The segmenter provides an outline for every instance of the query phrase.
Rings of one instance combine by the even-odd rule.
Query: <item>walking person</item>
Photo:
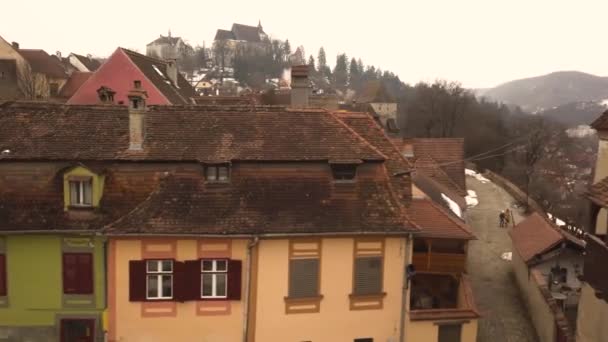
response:
[[[509,227],[510,221],[511,223],[512,214],[509,208],[506,208],[505,211],[505,227]]]
[[[501,211],[499,215],[499,225],[501,228],[505,227],[505,220],[506,216],[504,212],[505,211]]]

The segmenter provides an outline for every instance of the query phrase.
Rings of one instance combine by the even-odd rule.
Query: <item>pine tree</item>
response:
[[[286,60],[289,60],[289,58],[291,54],[291,47],[288,39],[287,39],[284,44],[283,49],[284,49],[284,53]]]
[[[352,89],[357,89],[359,86],[361,75],[358,65],[358,64],[355,58],[352,58],[350,62],[349,71],[349,87]]]
[[[322,46],[319,50],[317,61],[318,65],[318,71],[320,75],[324,76],[329,78],[331,75],[331,71],[327,65],[325,49]]]
[[[314,55],[310,55],[308,60],[308,64],[312,72],[313,71],[316,69],[315,64],[315,60],[313,56]]]
[[[343,90],[347,89],[348,81],[348,60],[346,54],[343,53],[338,55],[336,59],[336,64],[333,73],[334,86],[338,89]]]

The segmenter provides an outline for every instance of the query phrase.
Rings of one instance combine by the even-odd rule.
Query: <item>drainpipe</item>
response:
[[[405,240],[404,262],[403,275],[402,298],[401,308],[400,327],[400,337],[399,342],[406,342],[405,333],[405,328],[406,312],[408,308],[409,304],[409,300],[408,296],[409,292],[409,281],[407,271],[407,266],[411,264],[411,253],[410,253],[413,236],[412,234],[408,234]]]
[[[252,259],[252,249],[257,245],[259,241],[259,237],[255,236],[252,240],[247,247],[246,283],[246,288],[244,304],[244,317],[243,338],[243,342],[247,342],[249,327],[249,312],[251,293],[251,281]]]

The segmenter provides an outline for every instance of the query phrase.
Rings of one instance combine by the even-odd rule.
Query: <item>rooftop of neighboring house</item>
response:
[[[96,229],[104,225],[111,234],[232,234],[391,233],[402,234],[418,230],[408,219],[403,206],[395,192],[384,154],[336,115],[322,110],[292,110],[282,107],[230,106],[149,106],[145,114],[145,138],[142,151],[129,151],[129,108],[117,105],[70,105],[34,102],[0,102],[0,148],[3,152],[0,157],[4,161],[33,161],[60,162],[66,167],[57,169],[56,179],[50,179],[47,189],[36,189],[36,196],[0,189],[0,230]],[[94,219],[71,218],[63,209],[62,187],[56,186],[66,169],[79,165],[107,175],[103,199]],[[357,164],[363,169],[355,182],[335,183],[329,168],[322,167],[305,174],[252,172],[241,178],[238,174],[252,162],[278,163]],[[180,162],[179,172],[160,170],[124,195],[124,177],[117,176],[110,161]],[[206,183],[204,175],[204,164],[231,163],[239,164],[229,185]]]
[[[265,34],[261,26],[261,24],[257,26],[252,26],[234,23],[230,31],[226,30],[218,29],[215,36],[214,40],[237,40],[251,42],[262,42],[262,36]]]
[[[514,249],[521,257],[525,263],[530,263],[541,257],[545,253],[559,246],[567,240],[560,230],[539,213],[534,212],[524,220],[517,224],[509,233],[511,237]]]
[[[591,123],[591,127],[597,130],[608,130],[608,110],[606,110],[595,120]]]
[[[58,97],[61,98],[68,99],[73,96],[80,87],[85,82],[90,78],[93,73],[91,72],[86,72],[74,71],[59,92]]]
[[[93,72],[97,70],[101,65],[101,62],[94,58],[89,56],[85,56],[74,53],[70,54],[74,56],[90,71]]]
[[[412,221],[421,227],[420,237],[469,240],[477,239],[470,229],[462,220],[456,218],[444,208],[435,203],[429,199],[418,199],[414,198],[407,210],[408,215]]]
[[[173,37],[172,38],[171,33],[170,30],[168,36],[164,36],[161,34],[158,38],[151,42],[146,45],[148,46],[157,44],[162,45],[176,45],[183,38],[179,37]]]
[[[50,55],[43,50],[37,49],[18,49],[18,51],[28,63],[31,67],[33,72],[47,75],[53,78],[62,78],[67,79],[68,77],[61,63],[57,58]]]
[[[395,103],[396,101],[392,95],[388,91],[381,80],[373,80],[365,83],[357,92],[355,99],[357,103]]]

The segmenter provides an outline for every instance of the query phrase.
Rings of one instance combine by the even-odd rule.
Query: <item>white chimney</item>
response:
[[[167,76],[172,83],[175,87],[178,87],[177,79],[178,77],[178,71],[176,59],[169,59],[167,63],[166,70]]]
[[[291,106],[300,108],[309,106],[309,96],[311,89],[308,77],[309,69],[309,65],[298,65],[296,66],[292,66],[291,71]]]
[[[129,101],[129,150],[142,150],[145,137],[145,126],[146,106],[147,92],[141,88],[141,81],[135,80],[133,89],[129,91],[128,95]]]

